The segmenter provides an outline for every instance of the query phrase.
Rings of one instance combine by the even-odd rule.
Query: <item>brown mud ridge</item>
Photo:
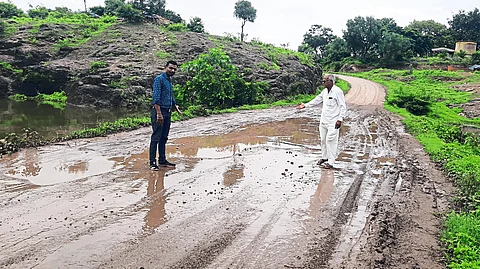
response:
[[[168,150],[170,160],[177,163],[177,168],[154,172],[147,169],[150,128],[100,138],[79,140],[33,149],[26,149],[0,161],[0,268],[333,268],[443,268],[441,248],[438,242],[441,219],[436,213],[446,210],[451,186],[429,160],[416,140],[406,133],[400,121],[382,108],[384,90],[381,86],[364,80],[345,77],[353,86],[348,96],[349,111],[341,132],[340,153],[334,170],[326,170],[316,165],[320,155],[318,132],[320,109],[296,111],[294,107],[288,107],[211,116],[173,124]]]

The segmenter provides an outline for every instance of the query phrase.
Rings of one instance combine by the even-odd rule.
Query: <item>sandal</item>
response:
[[[318,161],[317,164],[318,165],[320,165],[328,161],[328,159],[322,159]]]
[[[323,167],[326,169],[331,169],[334,167],[328,163],[326,163]]]

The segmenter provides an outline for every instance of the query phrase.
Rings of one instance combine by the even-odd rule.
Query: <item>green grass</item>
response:
[[[460,214],[454,213],[450,214],[445,224],[445,229],[443,233],[442,240],[447,246],[448,255],[447,258],[448,262],[447,267],[457,269],[463,269],[480,268],[480,212],[476,213],[468,214]]]
[[[278,65],[279,61],[282,57],[293,56],[299,59],[302,64],[309,66],[314,66],[313,56],[300,52],[294,51],[289,49],[277,47],[271,44],[264,43],[260,41],[256,40],[252,40],[249,44],[252,46],[260,48],[264,52],[267,59]]]
[[[466,73],[432,70],[412,71],[414,72],[379,69],[364,73],[353,74],[353,75],[375,81],[388,87],[385,108],[402,116],[407,130],[415,136],[422,144],[426,151],[434,161],[441,165],[445,171],[454,181],[459,191],[456,201],[462,213],[453,213],[449,215],[445,223],[445,228],[442,239],[445,244],[448,268],[480,268],[480,134],[462,132],[461,126],[475,126],[480,128],[480,118],[469,119],[459,115],[460,109],[451,105],[465,103],[475,97],[471,93],[454,90],[452,86],[456,84],[478,82],[480,78],[480,73]]]
[[[22,102],[28,100],[34,100],[39,103],[42,104],[47,104],[59,109],[64,109],[66,106],[67,97],[65,92],[61,91],[62,92],[55,92],[51,94],[38,94],[37,96],[33,97],[27,97],[26,95],[22,94],[16,94],[8,97],[10,99],[17,102]]]
[[[38,41],[35,35],[39,33],[38,26],[42,24],[65,25],[70,25],[72,28],[72,32],[70,33],[70,37],[59,40],[52,49],[55,52],[63,48],[70,47],[75,47],[88,41],[90,38],[99,34],[112,25],[116,23],[116,17],[106,15],[99,18],[93,18],[83,13],[76,13],[60,16],[55,12],[50,12],[48,16],[44,19],[39,18],[21,17],[15,17],[10,20],[14,23],[13,27],[16,29],[21,26],[28,25],[32,25],[33,27],[29,33],[30,35],[28,39],[32,44],[38,44]],[[16,31],[17,30],[13,30],[12,33]]]
[[[159,51],[154,54],[161,59],[167,59],[173,56],[169,53],[165,51]]]

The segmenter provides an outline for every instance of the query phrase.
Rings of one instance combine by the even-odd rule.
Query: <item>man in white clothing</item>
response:
[[[319,129],[320,131],[321,146],[322,152],[322,159],[317,164],[319,165],[324,164],[324,168],[331,169],[337,156],[337,151],[339,135],[339,129],[342,123],[346,113],[346,104],[344,95],[341,89],[334,84],[336,79],[334,75],[326,75],[322,81],[322,85],[326,87],[321,93],[312,100],[305,104],[302,103],[296,107],[298,110],[322,104],[322,112]]]

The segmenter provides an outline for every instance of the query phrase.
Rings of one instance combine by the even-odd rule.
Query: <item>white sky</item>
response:
[[[378,19],[386,17],[394,19],[398,25],[405,26],[414,20],[427,20],[432,19],[447,26],[447,21],[460,10],[471,11],[476,7],[473,0],[405,0],[401,1],[371,0],[342,0],[326,2],[317,0],[250,0],[253,7],[257,9],[257,17],[254,23],[247,22],[244,29],[248,39],[257,38],[264,42],[279,45],[288,43],[290,48],[296,50],[302,41],[304,35],[312,25],[317,24],[331,28],[336,35],[342,36],[342,30],[346,30],[346,23],[348,19],[352,19],[357,16],[372,16]],[[201,18],[204,23],[206,31],[212,34],[221,35],[228,33],[236,35],[240,32],[241,22],[233,16],[235,0],[167,0],[166,7],[178,13],[188,22],[190,18],[196,16]],[[57,6],[65,6],[73,10],[84,10],[84,0],[12,0],[10,1],[25,11],[29,8],[29,3],[33,6],[42,5],[48,8],[53,8]],[[104,0],[87,0],[87,7],[104,5]]]

